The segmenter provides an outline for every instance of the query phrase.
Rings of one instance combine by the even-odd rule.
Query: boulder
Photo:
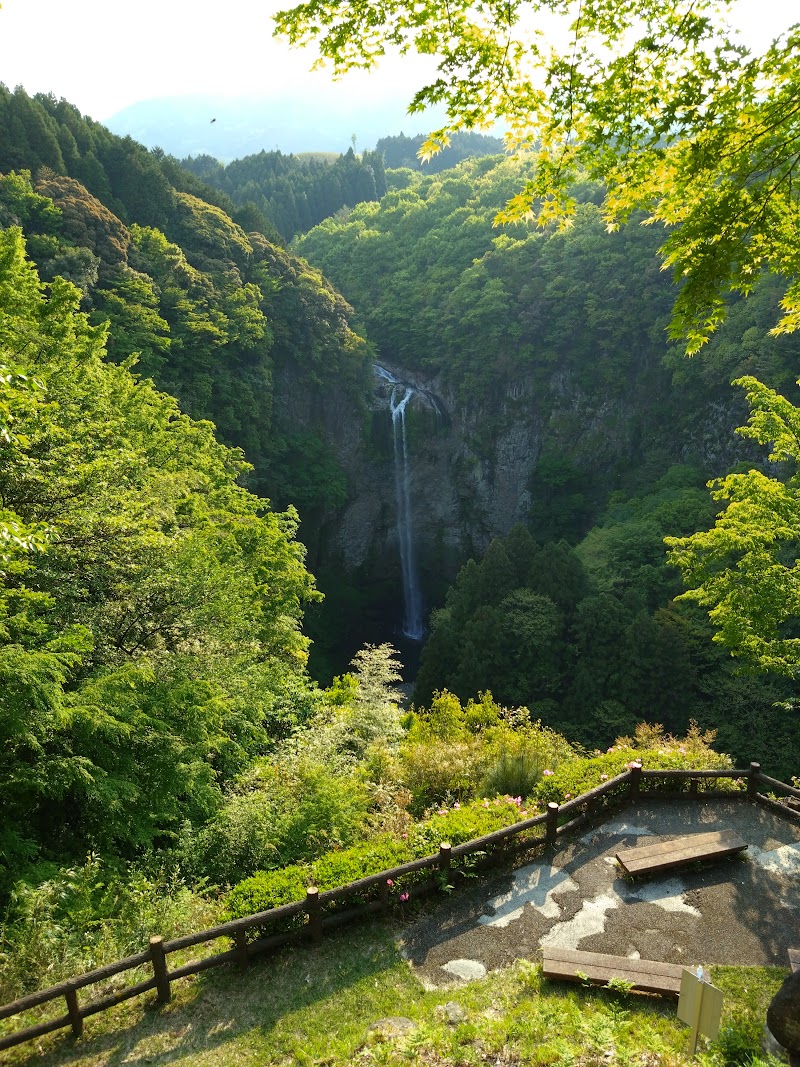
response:
[[[417,1024],[409,1018],[398,1016],[393,1016],[381,1019],[371,1024],[368,1029],[368,1034],[382,1039],[387,1040],[407,1034],[416,1028]]]
[[[770,1004],[767,1013],[767,1026],[778,1042],[794,1056],[800,1056],[800,970],[792,973],[786,978]]]
[[[446,1021],[451,1025],[455,1026],[466,1020],[467,1016],[463,1007],[455,1001],[450,1001],[445,1004],[437,1006],[434,1011],[434,1016],[438,1019]]]

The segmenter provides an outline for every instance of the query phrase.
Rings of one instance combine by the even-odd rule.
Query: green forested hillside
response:
[[[542,232],[520,224],[498,233],[491,219],[521,182],[521,164],[494,157],[465,163],[441,176],[421,177],[408,171],[388,172],[392,189],[379,204],[362,204],[346,217],[329,219],[296,242],[300,251],[327,272],[356,308],[383,357],[455,389],[464,411],[478,410],[483,439],[474,450],[491,464],[495,439],[516,419],[539,418],[542,443],[528,482],[533,499],[526,530],[519,527],[464,567],[441,609],[434,611],[414,694],[424,704],[444,687],[466,699],[487,688],[503,702],[523,704],[582,744],[605,743],[643,718],[683,730],[692,718],[718,731],[723,747],[743,759],[756,757],[790,775],[796,768],[800,742],[797,719],[781,706],[794,695],[794,682],[744,671],[716,644],[705,613],[673,599],[684,590],[678,572],[667,566],[664,536],[685,536],[712,524],[716,512],[704,482],[723,471],[744,411],[730,380],[744,373],[755,374],[793,396],[799,342],[790,336],[770,336],[782,296],[779,282],[764,277],[750,298],[732,303],[726,324],[693,361],[668,344],[665,330],[676,291],[655,256],[661,236],[636,221],[609,235],[596,205],[602,191],[589,183],[575,190],[580,202],[573,226],[563,233]],[[748,464],[766,464],[766,454],[749,453]]]
[[[320,267],[355,307],[384,358],[443,377],[473,399],[526,375],[547,391],[558,374],[588,392],[618,394],[648,354],[657,367],[668,351],[667,324],[676,289],[655,255],[663,236],[637,219],[609,234],[598,206],[604,192],[599,184],[585,182],[572,190],[579,203],[573,225],[564,232],[543,231],[522,222],[498,230],[493,219],[524,178],[526,163],[497,157],[466,161],[441,175],[425,176],[405,170],[389,173],[390,191],[380,203],[361,204],[346,216],[328,219],[295,243],[299,251]],[[698,360],[671,359],[670,365],[691,406],[703,388],[722,389],[747,368],[770,374],[782,384],[790,380],[797,340],[767,336],[779,308],[780,286],[766,278],[749,300],[734,303],[728,328],[720,332]]]
[[[343,208],[353,207],[362,202],[380,199],[387,191],[381,152],[364,151],[358,158],[351,147],[345,154],[326,159],[308,153],[303,156],[285,155],[279,151],[263,152],[224,164],[208,156],[189,157],[181,162],[185,169],[226,194],[239,209],[259,212],[285,240],[307,230]]]
[[[276,514],[236,483],[246,466],[240,454],[216,442],[211,424],[189,420],[170,397],[104,358],[104,327],[93,327],[78,307],[80,292],[58,277],[46,295],[16,227],[0,231],[0,396],[4,418],[0,448],[0,530],[33,530],[36,547],[7,536],[0,599],[0,724],[2,735],[2,891],[32,860],[83,856],[90,848],[124,856],[170,839],[184,821],[202,822],[219,803],[226,783],[271,742],[311,714],[316,698],[304,671],[307,643],[300,630],[303,603],[315,597],[313,580],[304,567],[304,550],[294,539],[296,512]]]
[[[402,133],[380,138],[376,145],[376,153],[382,155],[385,168],[394,169],[403,168],[418,169],[430,174],[449,169],[468,157],[480,157],[500,153],[504,150],[502,138],[466,131],[460,131],[451,137],[446,147],[432,157],[423,161],[419,155],[427,138],[423,133],[410,137]]]
[[[313,399],[333,385],[359,405],[369,359],[365,342],[350,327],[350,309],[319,273],[262,235],[271,229],[249,211],[241,218],[249,233],[236,223],[237,211],[230,200],[158,153],[150,153],[129,138],[120,139],[64,102],[0,88],[0,183],[0,225],[20,225],[44,280],[62,276],[76,283],[92,323],[109,323],[108,355],[120,363],[137,352],[138,371],[178,398],[183,408],[195,417],[212,419],[224,440],[243,449],[254,468],[249,484],[264,495],[310,508],[341,500],[342,479],[322,428],[297,425],[287,414],[277,382],[290,375],[293,386]],[[309,472],[308,457],[313,457],[315,472]]]
[[[330,219],[297,243],[332,275],[369,329],[369,342],[354,329],[355,312],[317,270],[270,238],[270,226],[258,209],[237,206],[174,161],[113,136],[63,102],[0,90],[0,1000],[137,950],[150,932],[169,933],[300,896],[309,877],[327,887],[434,848],[444,836],[457,843],[609,778],[636,756],[650,766],[730,766],[730,757],[712,750],[708,727],[737,759],[758,758],[777,776],[794,773],[799,748],[798,721],[777,708],[792,701],[792,683],[736,673],[700,610],[675,601],[678,574],[666,566],[664,535],[683,536],[714,521],[705,478],[721,468],[740,407],[728,392],[732,375],[753,372],[785,387],[797,348],[790,338],[769,338],[778,292],[769,283],[733,309],[702,362],[686,363],[662,339],[673,293],[656,264],[652,231],[633,224],[609,236],[598,217],[596,185],[579,187],[576,225],[563,234],[533,232],[526,224],[498,234],[491,218],[520,182],[518,165],[496,157],[467,162],[443,175],[391,174],[392,191]],[[460,494],[461,560],[482,536],[479,493],[490,494],[498,464],[495,442],[519,425],[533,426],[528,526],[516,526],[465,565],[432,620],[415,688],[416,707],[405,713],[396,685],[400,667],[390,646],[367,647],[321,691],[306,670],[303,606],[316,602],[294,503],[309,528],[361,492],[393,500],[392,449],[386,407],[365,416],[373,352],[440,385],[450,407],[434,414],[408,410],[409,452],[458,444],[440,467]],[[348,470],[333,451],[322,400],[331,396],[357,462]],[[324,625],[349,641],[357,616],[364,614],[348,588]],[[374,479],[366,488],[350,484],[353,471],[374,463]]]

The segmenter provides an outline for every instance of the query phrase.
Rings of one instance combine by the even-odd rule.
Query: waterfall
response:
[[[416,562],[410,488],[410,467],[406,434],[405,411],[407,404],[416,391],[412,386],[399,381],[383,367],[375,365],[375,373],[393,386],[389,402],[393,430],[395,488],[398,537],[402,577],[404,612],[402,633],[411,640],[421,641],[424,635],[422,600],[419,574]]]

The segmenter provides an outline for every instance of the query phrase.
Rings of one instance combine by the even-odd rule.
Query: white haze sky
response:
[[[314,57],[308,49],[294,49],[272,38],[271,12],[291,4],[274,0],[122,0],[3,0],[0,9],[0,80],[11,89],[20,84],[31,94],[45,91],[66,99],[98,121],[104,121],[120,109],[141,99],[195,93],[272,96],[285,95],[286,89],[336,95],[352,109],[365,97],[373,103],[390,98],[408,100],[435,67],[420,56],[387,59],[376,73],[352,73],[332,88],[328,72],[308,72]],[[745,42],[757,51],[799,17],[793,0],[734,0],[730,20],[741,29]]]

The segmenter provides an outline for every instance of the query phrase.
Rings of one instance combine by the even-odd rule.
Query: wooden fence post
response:
[[[83,1020],[80,1011],[77,994],[77,986],[71,981],[65,993],[65,998],[73,1035],[79,1038],[83,1032]]]
[[[559,805],[554,802],[549,802],[547,807],[546,820],[546,842],[551,845],[556,841],[557,835]]]
[[[440,842],[438,863],[439,871],[446,877],[449,871],[451,864],[451,844],[448,842]]]
[[[750,765],[747,783],[747,796],[754,799],[757,793],[758,778],[761,773],[761,765],[757,762],[751,762]]]
[[[166,960],[166,956],[163,946],[163,938],[159,936],[149,938],[149,948],[156,984],[158,1003],[169,1003],[171,999],[171,991]]]
[[[634,800],[639,799],[641,780],[642,766],[640,762],[633,762],[629,769],[630,776],[629,781],[629,799]]]
[[[249,961],[249,957],[246,932],[243,928],[235,932],[234,937],[237,956],[237,962],[241,968],[247,968]]]
[[[315,886],[310,886],[307,888],[306,901],[306,909],[309,919],[309,925],[313,942],[321,942],[323,933],[319,900],[319,889]]]

